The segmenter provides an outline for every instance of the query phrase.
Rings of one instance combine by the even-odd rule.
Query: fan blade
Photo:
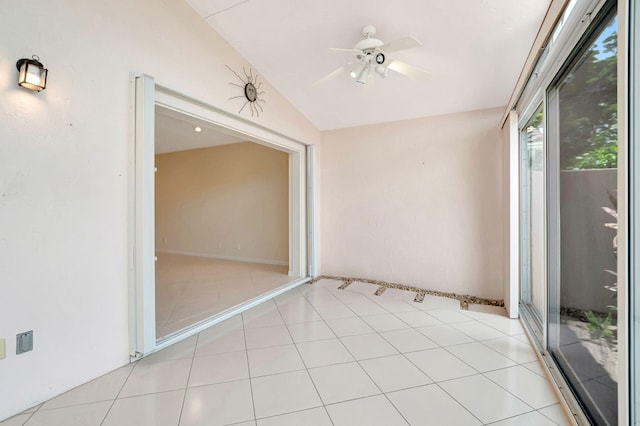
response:
[[[385,53],[398,51],[422,46],[423,44],[418,40],[411,36],[408,36],[403,38],[392,41],[381,46],[381,50],[385,52]]]
[[[347,69],[347,65],[343,65],[325,76],[316,81],[311,86],[315,86],[319,85],[336,77],[340,74]]]
[[[422,69],[413,66],[401,61],[393,60],[388,66],[388,68],[399,73],[420,81],[426,81],[430,78],[430,74],[426,71]]]
[[[338,48],[328,48],[329,50],[336,51],[352,53],[356,53],[357,54],[362,53],[361,50],[356,49]]]

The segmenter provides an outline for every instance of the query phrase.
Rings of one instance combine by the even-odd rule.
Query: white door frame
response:
[[[314,179],[307,180],[307,146],[303,143],[258,124],[155,83],[152,77],[145,75],[137,75],[133,77],[134,107],[134,119],[133,146],[131,150],[130,173],[129,249],[130,269],[130,355],[136,358],[146,355],[174,343],[305,282],[310,280],[308,272],[308,232],[315,232],[307,227],[307,182],[313,185]],[[160,342],[156,341],[155,318],[155,238],[154,203],[155,143],[154,126],[156,105],[206,121],[218,127],[221,131],[253,142],[289,153],[289,275],[302,278],[219,314],[167,338]]]

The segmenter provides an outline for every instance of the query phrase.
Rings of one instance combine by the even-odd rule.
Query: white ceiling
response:
[[[451,113],[506,105],[548,6],[549,0],[244,0],[185,0],[265,78],[318,128],[324,130]],[[425,43],[423,47],[402,51],[390,56],[427,70],[432,75],[428,82],[418,82],[391,71],[386,81],[375,76],[374,84],[359,85],[345,73],[333,80],[314,87],[312,83],[352,59],[349,53],[328,51],[328,47],[352,48],[361,38],[361,28],[367,24],[374,24],[378,30],[376,37],[386,42],[410,35]],[[265,93],[264,113],[269,114],[269,94]]]
[[[236,137],[222,132],[219,127],[193,117],[189,116],[164,108],[156,106],[155,121],[155,154],[160,154],[229,144],[248,141],[246,139]],[[195,132],[195,127],[201,127],[201,132]]]

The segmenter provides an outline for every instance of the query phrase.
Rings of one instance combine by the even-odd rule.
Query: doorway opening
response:
[[[156,337],[160,340],[246,301],[300,278],[289,274],[289,198],[289,154],[284,151],[261,145],[224,133],[210,123],[156,105],[155,114],[155,173],[156,321]]]
[[[137,358],[159,350],[310,280],[309,271],[313,269],[313,223],[313,207],[306,205],[313,193],[313,148],[255,123],[156,84],[150,76],[142,75],[134,78],[135,100],[135,132],[132,150],[130,229],[130,293],[131,355]]]

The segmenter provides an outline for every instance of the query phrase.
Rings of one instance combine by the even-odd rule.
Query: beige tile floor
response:
[[[196,323],[299,278],[287,276],[288,267],[181,255],[162,253],[158,253],[158,260],[156,264],[156,334],[159,339],[190,326]]]
[[[355,283],[344,290],[337,290],[340,282],[323,280],[314,284],[301,286],[170,347],[70,391],[1,424],[7,425],[240,425],[247,426],[296,425],[372,426],[413,425],[565,425],[569,423],[518,321],[501,316],[499,311],[460,311],[455,301],[427,296],[423,304],[412,302],[413,294],[397,291],[374,296],[375,286]]]

